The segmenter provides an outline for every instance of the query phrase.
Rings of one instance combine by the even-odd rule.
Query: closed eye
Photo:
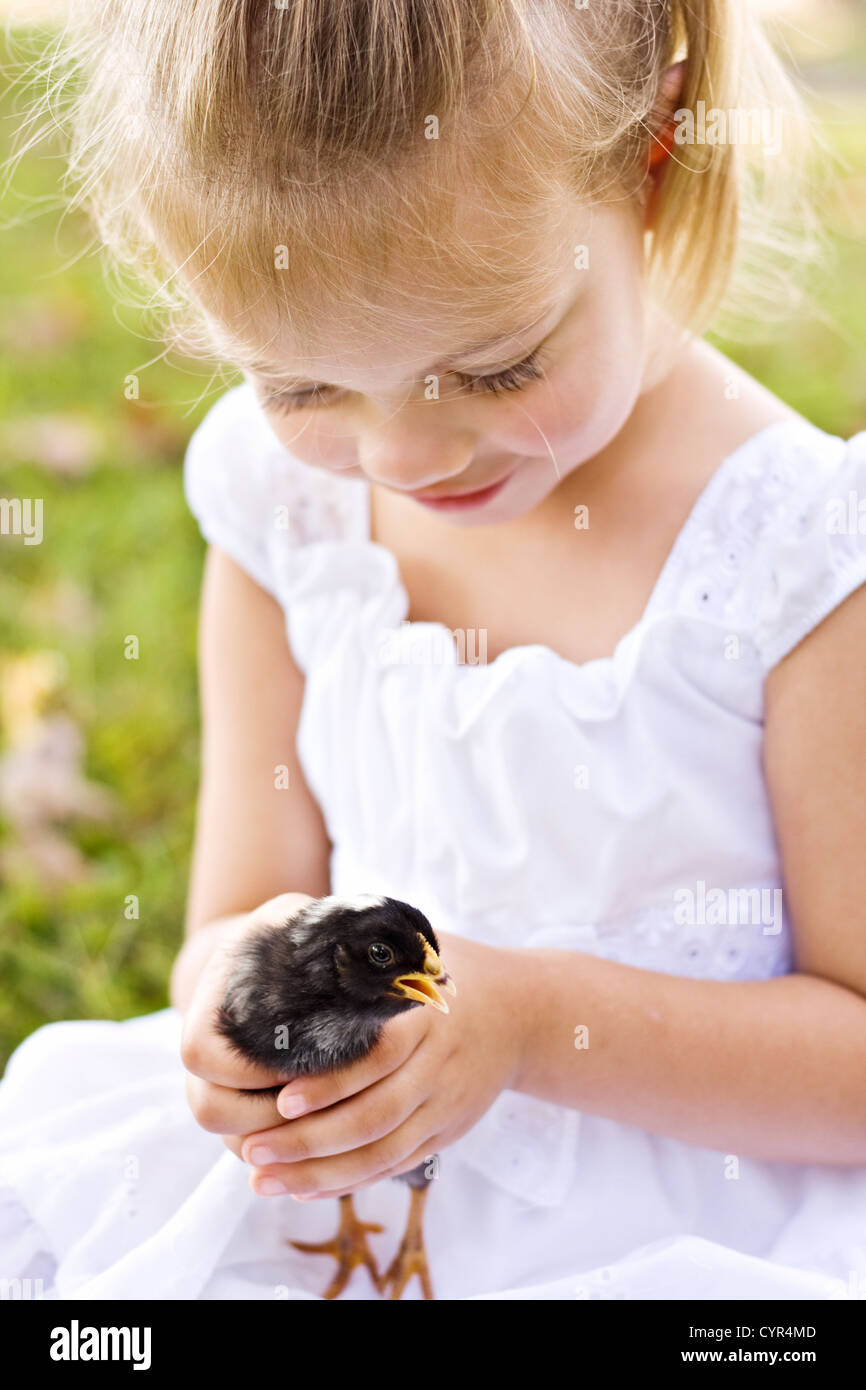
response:
[[[474,374],[452,371],[451,375],[456,379],[460,387],[470,394],[488,394],[499,396],[524,389],[533,382],[544,379],[545,373],[542,363],[542,348],[535,349],[521,361],[497,372],[486,374]],[[336,404],[346,393],[337,387],[320,384],[289,391],[266,391],[262,396],[263,404],[281,412],[288,412],[315,407],[321,407]]]
[[[334,404],[334,398],[344,394],[339,388],[316,384],[309,387],[289,392],[283,391],[265,392],[262,396],[262,403],[267,407],[271,407],[280,412],[287,412],[318,406]]]
[[[521,361],[501,371],[484,375],[474,375],[458,372],[454,373],[463,388],[471,393],[485,392],[496,396],[523,389],[532,382],[543,379],[545,374],[541,361],[541,349],[537,348]]]

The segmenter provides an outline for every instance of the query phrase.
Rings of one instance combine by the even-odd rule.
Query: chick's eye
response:
[[[368,957],[376,966],[387,966],[392,964],[395,958],[393,950],[386,944],[377,942],[370,945],[368,949]]]

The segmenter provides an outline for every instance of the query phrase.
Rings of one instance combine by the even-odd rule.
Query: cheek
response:
[[[547,382],[537,386],[518,410],[511,406],[502,422],[502,443],[508,437],[512,450],[529,454],[546,452],[545,439],[551,451],[565,463],[574,464],[585,461],[611,442],[630,416],[642,388],[644,356],[644,326],[640,300],[626,292],[607,302],[606,312],[584,316],[576,333],[557,347]]]
[[[548,383],[539,386],[521,409],[507,408],[496,431],[496,441],[503,449],[532,456],[546,453],[548,449],[568,463],[582,462],[601,450],[620,430],[631,413],[641,388],[642,356],[639,345],[625,339],[621,344],[600,345],[595,343],[584,351],[576,351],[552,372]]]
[[[575,354],[563,371],[552,410],[551,430],[564,444],[571,443],[580,447],[585,458],[611,441],[630,415],[641,389],[643,357],[642,334],[625,332],[618,336],[607,333],[602,341],[597,339],[583,351]]]

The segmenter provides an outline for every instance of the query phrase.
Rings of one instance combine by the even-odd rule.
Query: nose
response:
[[[358,461],[366,475],[374,482],[402,491],[423,490],[457,477],[466,471],[472,459],[477,441],[473,431],[449,425],[429,402],[405,407],[389,417],[369,421],[358,438]]]

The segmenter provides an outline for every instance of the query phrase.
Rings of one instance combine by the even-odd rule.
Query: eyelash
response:
[[[280,413],[287,413],[321,404],[327,404],[327,388],[315,386],[295,393],[276,392],[266,393],[263,399],[266,406],[270,406]]]
[[[455,373],[463,388],[473,394],[486,393],[498,396],[523,389],[532,382],[543,379],[545,374],[540,361],[541,349],[536,349],[523,360],[501,371],[489,375],[473,376],[459,373]]]
[[[470,394],[487,394],[501,396],[524,389],[532,382],[544,379],[545,372],[540,360],[541,350],[536,349],[523,360],[501,371],[487,375],[471,375],[458,372],[454,373],[462,388]],[[329,403],[328,388],[315,386],[299,392],[291,393],[271,392],[264,397],[265,404],[272,406],[278,411],[287,413]]]

